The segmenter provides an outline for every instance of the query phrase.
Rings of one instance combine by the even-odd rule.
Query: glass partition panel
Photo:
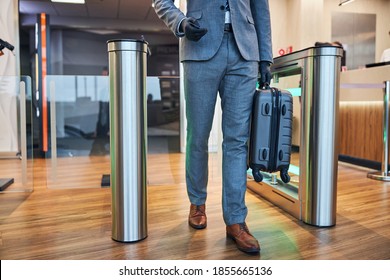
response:
[[[19,77],[11,76],[0,76],[0,165],[0,193],[15,192],[32,192],[34,184],[33,179],[33,163],[32,130],[32,95],[31,78],[26,76]]]
[[[147,77],[147,83],[146,87],[147,95],[147,123],[148,145],[148,181],[149,185],[177,184],[179,182],[184,182],[184,159],[185,155],[180,153],[180,79],[177,77]]]
[[[47,161],[47,183],[49,188],[92,188],[109,187],[110,165],[109,104],[109,76],[47,76],[46,81],[50,112],[50,149]],[[147,77],[146,82],[147,109],[148,159],[148,181],[149,185],[173,184],[183,180],[184,176],[184,155],[180,153],[180,110],[179,77]],[[183,167],[177,170],[177,164]]]
[[[109,88],[107,76],[46,76],[46,87],[48,91],[48,105],[50,112],[50,148],[46,162],[47,166],[47,188],[96,188],[108,185],[104,181],[105,175],[110,176],[109,131]]]
[[[294,188],[298,188],[299,184],[299,157],[300,135],[300,128],[301,106],[301,73],[291,76],[284,77],[280,77],[274,81],[271,85],[280,89],[289,91],[293,97],[293,116],[292,133],[292,137],[291,160],[289,170],[289,174],[291,177],[290,181],[288,185]],[[292,193],[287,191],[290,195],[298,199],[298,194],[295,190],[292,195]]]

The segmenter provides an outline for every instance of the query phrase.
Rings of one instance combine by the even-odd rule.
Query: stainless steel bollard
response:
[[[300,182],[301,208],[302,220],[309,224],[319,226],[334,226],[336,222],[337,185],[338,167],[338,154],[339,150],[338,133],[339,99],[340,78],[341,58],[342,54],[340,48],[314,48],[312,54],[307,56],[304,61],[305,67],[302,68],[302,100],[301,123],[300,156]]]
[[[389,164],[389,114],[390,92],[390,81],[384,81],[384,93],[383,128],[383,149],[382,166],[381,171],[371,172],[367,173],[367,177],[372,179],[384,181],[390,181],[390,175],[388,166]]]
[[[110,93],[110,137],[111,171],[110,181],[112,192],[112,238],[117,241],[126,242],[133,242],[141,240],[147,237],[147,198],[146,161],[147,157],[146,96],[145,92],[146,80],[147,42],[139,40],[108,40]]]

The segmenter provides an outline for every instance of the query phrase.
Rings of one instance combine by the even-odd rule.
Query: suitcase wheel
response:
[[[281,170],[280,172],[280,176],[281,178],[284,183],[288,183],[290,181],[290,177],[287,171],[288,170]]]
[[[253,169],[252,173],[255,181],[257,182],[261,182],[263,179],[263,178],[262,174],[261,174],[259,169]]]

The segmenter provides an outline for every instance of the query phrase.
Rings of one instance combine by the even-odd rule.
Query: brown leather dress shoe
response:
[[[258,242],[249,231],[248,227],[247,227],[246,223],[240,223],[238,224],[234,224],[226,227],[226,232],[227,236],[236,242],[236,245],[238,249],[246,253],[259,253],[260,251],[260,246]]]
[[[207,219],[205,211],[205,205],[197,205],[191,204],[190,209],[190,211],[188,221],[190,226],[196,229],[202,229],[206,228],[207,224]]]

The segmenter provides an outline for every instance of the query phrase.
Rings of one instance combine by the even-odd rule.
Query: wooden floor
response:
[[[110,167],[107,158],[80,158],[73,161],[74,165],[65,178],[61,177],[63,182],[76,178],[73,183],[51,185],[48,171],[52,164],[42,159],[34,160],[34,191],[30,193],[5,193],[0,196],[0,259],[7,259],[143,259],[184,259],[211,259],[215,260],[234,259],[250,260],[259,259],[285,260],[296,259],[356,259],[390,259],[390,184],[365,178],[368,170],[339,163],[337,226],[328,228],[319,228],[305,224],[248,190],[246,199],[249,212],[247,223],[254,236],[261,242],[261,255],[247,255],[237,250],[233,242],[225,238],[225,229],[221,212],[221,181],[219,169],[220,160],[213,154],[210,159],[210,172],[209,195],[207,203],[208,227],[203,230],[194,230],[187,225],[188,205],[184,177],[184,154],[160,154],[148,156],[148,238],[136,243],[122,243],[111,240],[111,192],[110,188],[83,187],[83,180],[76,175],[85,173],[87,167],[92,176],[95,171],[97,178]],[[84,162],[89,162],[88,168]]]

